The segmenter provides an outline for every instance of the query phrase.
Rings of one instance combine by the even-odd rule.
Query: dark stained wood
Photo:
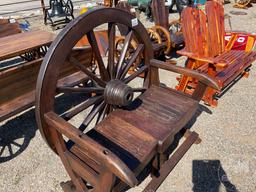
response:
[[[109,80],[110,77],[109,76],[105,67],[100,53],[99,46],[96,39],[95,35],[93,31],[91,31],[87,33],[87,37],[95,57],[96,62],[97,61],[100,72],[101,75],[103,80]]]
[[[133,35],[133,31],[130,31],[126,37],[125,39],[123,48],[121,52],[119,60],[117,66],[116,73],[116,77],[120,76],[120,72],[122,65],[124,62],[125,57],[127,53],[127,51],[130,45]]]
[[[153,86],[143,94],[140,98],[142,102],[139,108],[133,111],[129,111],[119,110],[112,112],[112,114],[119,115],[122,119],[136,127],[138,129],[145,132],[155,138],[158,142],[158,152],[164,152],[172,142],[174,137],[177,133],[186,123],[194,114],[198,107],[198,102],[188,97],[187,95],[181,94],[177,91],[160,87]],[[156,117],[158,118],[151,118]]]
[[[18,23],[17,22],[13,23],[9,23],[9,20],[5,21],[7,22],[0,21],[0,38],[11,35],[17,34],[22,32],[22,30],[20,28]]]
[[[121,79],[124,79],[127,74],[129,70],[132,66],[137,58],[138,58],[140,53],[143,51],[143,47],[145,47],[141,44],[139,44],[135,52],[132,56],[132,57],[122,71],[118,77]]]
[[[113,111],[102,123],[99,123],[95,128],[96,131],[103,136],[119,146],[124,149],[129,153],[132,155],[141,162],[143,162],[151,156],[148,154],[153,154],[152,152],[157,149],[156,148],[156,141],[152,136],[147,134],[147,133],[142,131],[128,122],[123,120],[119,114],[118,116],[118,112],[114,113]]]
[[[92,71],[91,71],[85,66],[80,63],[76,58],[72,57],[71,56],[69,61],[75,66],[82,71],[93,81],[99,85],[103,87],[107,86],[106,85],[106,82],[103,80],[95,76]]]
[[[108,62],[109,70],[108,68],[110,75],[110,79],[113,79],[114,78],[114,74],[113,71],[115,67],[114,65],[115,65],[114,61],[115,45],[115,41],[116,25],[112,23],[108,25],[109,29],[109,50],[108,55],[109,53]]]
[[[151,60],[150,64],[151,66],[163,69],[177,73],[178,73],[195,78],[200,81],[206,85],[211,87],[215,89],[219,89],[219,87],[216,81],[211,77],[206,74],[200,73],[194,70],[189,69],[177,66],[171,65],[170,65],[167,63],[161,61],[155,60]]]
[[[171,157],[170,159],[169,159],[164,163],[159,171],[159,177],[153,177],[153,178],[149,184],[144,188],[143,192],[154,191],[156,191],[161,184],[164,180],[174,168],[180,160],[190,148],[196,141],[199,137],[199,136],[196,132],[192,132],[186,139],[182,144],[174,153]]]
[[[2,60],[10,58],[30,51],[45,45],[49,45],[53,40],[55,37],[55,35],[51,33],[44,31],[30,31],[32,32],[21,33],[5,37],[0,38],[1,45],[0,43],[0,60]]]
[[[132,187],[136,185],[137,184],[137,180],[133,173],[131,171],[115,154],[100,145],[92,139],[85,135],[66,121],[58,116],[58,115],[52,112],[47,113],[45,116],[48,124],[52,127],[56,128],[59,132],[63,134],[79,145],[83,150],[87,151],[90,155],[95,157],[95,159],[105,166],[107,168],[113,171],[113,173]]]
[[[168,153],[173,143],[174,138],[184,127],[196,113],[200,100],[207,86],[218,88],[218,84],[211,78],[204,74],[191,70],[178,67],[162,62],[153,59],[153,48],[144,26],[140,23],[131,22],[134,17],[128,13],[119,9],[103,8],[85,13],[65,28],[57,39],[51,46],[55,49],[50,49],[38,79],[37,88],[36,115],[39,129],[44,139],[55,152],[59,155],[77,190],[82,192],[87,191],[80,182],[92,184],[92,191],[99,192],[122,191],[128,187],[135,187],[147,177],[150,173],[155,174],[160,170],[159,178],[153,177],[153,188],[157,188],[198,137],[195,133],[192,137],[188,137],[184,145],[180,149],[176,146],[177,152],[168,162]],[[103,25],[108,26],[108,41],[110,46],[108,57],[103,65],[103,60],[96,46],[92,47],[97,56],[98,65],[102,65],[103,70],[90,71],[87,67],[82,65],[77,59],[72,59],[75,66],[88,76],[93,82],[90,90],[97,90],[97,94],[89,94],[88,100],[68,112],[61,117],[55,113],[55,93],[58,88],[56,84],[58,77],[58,73],[72,51],[71,43],[75,44],[89,31],[90,45],[96,42],[92,31]],[[191,76],[200,82],[196,94],[192,96],[160,85],[158,70],[162,69]],[[129,29],[130,33],[126,34],[123,52],[113,59],[115,32],[114,26],[118,22]],[[80,125],[76,127],[68,122],[70,118],[91,105]],[[124,75],[131,64],[140,53],[144,63],[135,73]],[[129,44],[135,38],[138,47],[130,62],[126,61],[125,54]],[[138,77],[142,73],[144,73],[144,82],[136,88],[130,87],[128,83]],[[110,78],[117,78],[111,81],[101,74],[106,69]],[[138,91],[140,95],[131,102],[134,91]],[[121,69],[112,64],[116,61],[123,65]],[[74,91],[73,87],[64,89]],[[81,91],[86,89],[77,89]]]
[[[169,13],[168,6],[165,6],[165,0],[152,0],[151,7],[154,20],[155,24],[163,27],[167,29],[168,29],[169,23]]]
[[[25,110],[34,105],[35,97],[35,90],[37,78],[42,61],[42,58],[29,62],[24,63],[0,72],[0,87],[1,85],[0,94],[0,121],[4,120],[16,114]],[[82,72],[78,72],[73,66],[66,62],[64,67],[60,73],[58,85],[59,87],[68,86],[73,86],[86,81],[84,80],[88,80],[87,76]],[[91,55],[90,48],[81,50],[75,51],[71,54],[78,59],[83,65],[88,66],[91,64]]]

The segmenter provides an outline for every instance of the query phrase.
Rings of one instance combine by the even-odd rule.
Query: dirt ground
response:
[[[197,192],[222,192],[226,191],[256,192],[256,186],[256,96],[256,63],[253,64],[249,78],[243,78],[233,86],[220,98],[218,108],[212,108],[201,104],[196,121],[192,123],[191,129],[198,132],[203,142],[198,145],[195,145],[190,149],[157,191],[162,192],[186,192],[190,191]],[[0,132],[0,192],[61,192],[60,183],[69,179],[59,158],[54,154],[43,140],[37,128],[34,115],[34,110],[33,108],[14,118],[1,123]],[[233,3],[225,5],[225,12],[231,16],[232,29],[241,31],[256,32],[256,4],[252,7],[246,10],[236,9],[232,7]],[[27,19],[33,29],[40,29],[52,31],[51,27],[43,25],[42,17],[41,15]],[[161,70],[161,79],[163,83],[173,87],[177,84],[176,78],[177,74],[170,74]],[[138,187],[129,191],[136,192],[142,191],[149,179],[148,179]],[[248,13],[245,15],[233,15],[229,12],[234,10]],[[177,58],[178,65],[184,65],[184,58]],[[151,25],[142,15],[141,19],[147,26]],[[176,19],[178,14],[171,14],[170,19]],[[226,19],[226,30],[231,29]],[[57,33],[60,31],[53,31]]]

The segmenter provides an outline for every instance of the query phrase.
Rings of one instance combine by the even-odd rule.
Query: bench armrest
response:
[[[208,57],[200,57],[195,54],[191,52],[189,52],[183,49],[184,50],[177,51],[177,53],[183,56],[186,56],[187,57],[195,60],[209,63],[214,64],[215,62],[214,63],[214,58]]]
[[[150,62],[150,66],[166,70],[170,71],[184,75],[192,77],[197,79],[202,83],[214,89],[219,90],[220,88],[218,84],[214,79],[210,77],[206,74],[200,73],[197,71],[186,68],[173,65],[167,64],[169,63],[164,62],[154,59],[153,58]]]
[[[64,135],[70,139],[80,147],[94,157],[99,161],[101,165],[108,169],[108,170],[114,174],[131,187],[137,186],[138,182],[133,172],[128,168],[126,164],[123,163],[117,156],[107,149],[89,137],[84,134],[80,130],[73,126],[55,113],[53,112],[47,112],[49,113],[45,114],[45,119],[48,125],[53,128],[57,129],[58,132]]]
[[[227,63],[225,62],[219,62],[215,60],[217,59],[210,57],[205,57],[199,56],[195,54],[191,53],[193,52],[188,52],[185,50],[181,50],[176,52],[181,55],[182,55],[197,61],[205,62],[211,64],[212,64],[216,67],[219,68],[223,68],[227,67]]]

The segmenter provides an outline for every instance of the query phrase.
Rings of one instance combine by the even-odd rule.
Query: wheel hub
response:
[[[133,97],[133,92],[131,87],[121,81],[117,79],[115,79],[108,82],[104,91],[104,97],[105,101],[109,104],[121,106],[125,106],[129,105],[132,101]]]

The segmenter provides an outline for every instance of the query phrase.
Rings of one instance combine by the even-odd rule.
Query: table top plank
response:
[[[12,57],[18,56],[24,53],[32,50],[45,45],[50,45],[51,43],[54,39],[56,35],[52,33],[44,31],[41,31],[37,30],[39,31],[34,31],[21,33],[4,37],[0,38],[0,60],[3,60],[8,59]]]

